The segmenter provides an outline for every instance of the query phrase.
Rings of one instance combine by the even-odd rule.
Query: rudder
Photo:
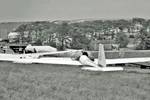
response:
[[[99,44],[99,48],[98,57],[98,65],[100,65],[102,67],[106,67],[106,62],[105,55],[104,48],[103,44]]]

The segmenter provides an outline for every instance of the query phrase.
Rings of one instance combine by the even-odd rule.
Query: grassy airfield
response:
[[[72,66],[64,66],[46,65],[38,64],[30,65],[14,64],[6,62],[0,62],[0,100],[150,100],[150,74],[148,73],[139,73],[135,71],[112,72],[96,72],[82,71],[80,68]]]

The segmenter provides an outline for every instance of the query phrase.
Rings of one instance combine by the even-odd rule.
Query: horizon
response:
[[[24,22],[39,22],[46,21],[50,22],[59,21],[74,21],[83,20],[88,21],[101,20],[105,20],[103,21],[108,20],[123,20],[121,19],[126,20],[132,20],[134,18],[141,18],[146,20],[150,20],[150,18],[137,17],[134,17],[130,18],[92,18],[78,19],[64,19],[56,20],[58,19],[54,20],[25,20],[11,21],[3,21],[1,22],[0,20],[0,23],[13,23],[17,22],[15,23]]]

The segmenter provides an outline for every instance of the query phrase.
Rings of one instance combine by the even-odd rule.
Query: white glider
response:
[[[100,44],[99,49],[99,55],[97,60],[96,58],[94,62],[93,62],[87,59],[85,60],[78,60],[80,61],[74,60],[72,59],[68,57],[69,58],[57,57],[44,57],[40,58],[36,57],[33,57],[33,54],[31,58],[28,58],[27,55],[25,59],[18,59],[13,61],[16,63],[34,63],[47,64],[51,64],[66,65],[82,65],[87,67],[82,67],[83,70],[98,71],[121,71],[124,69],[121,67],[106,67],[107,63],[106,62],[105,56],[104,49],[102,44]],[[65,51],[63,52],[58,52],[48,53],[36,54],[36,56],[39,55],[37,56],[45,55],[49,55],[53,54],[62,53],[68,52],[70,51]]]
[[[9,60],[8,57],[4,58],[6,57],[2,57],[2,55],[0,55],[0,60],[3,61],[12,61],[16,63],[31,63],[48,64],[65,65],[74,65],[78,66],[80,65],[87,66],[86,67],[82,67],[83,70],[98,71],[121,71],[124,69],[121,67],[107,67],[107,65],[114,64],[118,64],[133,63],[142,62],[146,62],[150,61],[150,57],[136,58],[127,58],[111,59],[105,59],[105,57],[104,48],[102,44],[99,45],[99,50],[98,59],[94,59],[96,60],[94,62],[90,61],[84,62],[84,63],[81,61],[73,60],[73,59],[69,57],[63,58],[65,57],[44,57],[38,58],[41,56],[46,55],[57,54],[61,54],[69,52],[76,52],[74,51],[64,51],[52,52],[48,53],[50,52],[43,53],[27,54],[16,56],[18,55],[11,55],[11,58],[9,54]],[[87,67],[88,65],[92,65],[89,67]],[[2,54],[4,55],[6,56],[6,54]],[[92,66],[94,66],[96,67],[91,67]]]

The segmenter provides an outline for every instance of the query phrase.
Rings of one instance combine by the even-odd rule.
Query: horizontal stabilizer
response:
[[[85,67],[81,68],[82,70],[95,71],[104,71],[102,72],[111,71],[123,71],[123,68],[121,67]]]
[[[149,62],[150,61],[150,57],[145,57],[143,58],[126,58],[112,59],[106,59],[106,64],[120,64],[131,63],[144,62]]]

